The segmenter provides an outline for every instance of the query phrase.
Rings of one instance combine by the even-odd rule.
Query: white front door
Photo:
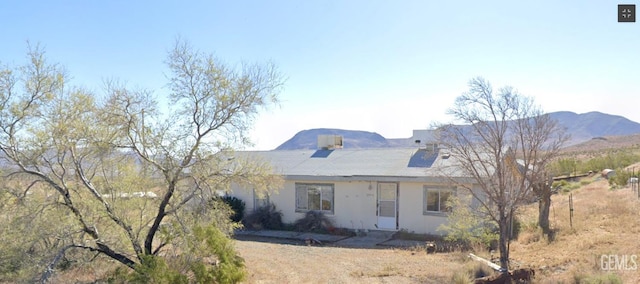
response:
[[[397,183],[378,183],[377,206],[378,222],[377,224],[379,229],[396,230],[397,226]]]

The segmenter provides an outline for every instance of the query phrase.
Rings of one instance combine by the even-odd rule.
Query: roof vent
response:
[[[318,149],[325,150],[339,149],[343,148],[343,137],[340,135],[318,135]]]

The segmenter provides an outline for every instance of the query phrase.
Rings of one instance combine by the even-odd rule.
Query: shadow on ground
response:
[[[394,231],[372,231],[356,236],[347,236],[323,234],[288,231],[263,230],[255,231],[243,230],[235,233],[234,238],[243,241],[253,241],[283,244],[298,245],[314,245],[355,248],[378,248],[401,247],[414,247],[424,245],[423,241],[393,239]]]

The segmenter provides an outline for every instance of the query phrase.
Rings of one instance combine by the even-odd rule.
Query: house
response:
[[[248,212],[269,202],[274,204],[283,214],[283,222],[291,223],[304,216],[307,211],[316,210],[324,212],[334,223],[337,227],[364,230],[398,230],[405,229],[410,232],[425,234],[443,234],[437,228],[447,220],[446,198],[456,193],[455,183],[471,183],[470,179],[462,177],[453,165],[454,158],[443,149],[438,149],[434,143],[408,148],[348,149],[341,149],[341,139],[320,137],[318,150],[295,150],[253,151],[235,152],[236,155],[269,161],[277,173],[283,176],[285,184],[265,195],[256,192],[247,186],[232,185],[231,194],[245,201]]]

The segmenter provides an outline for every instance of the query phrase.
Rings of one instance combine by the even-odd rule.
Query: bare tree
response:
[[[232,69],[214,57],[195,50],[185,42],[177,41],[168,56],[170,96],[161,107],[150,91],[130,89],[116,82],[107,82],[107,96],[99,97],[84,89],[67,87],[67,75],[59,65],[47,63],[41,49],[29,47],[28,64],[18,68],[5,67],[0,72],[0,145],[5,177],[33,181],[32,185],[22,188],[22,197],[30,190],[34,193],[29,196],[32,203],[50,203],[70,216],[73,227],[56,236],[64,240],[52,256],[41,281],[47,281],[56,262],[70,250],[80,250],[106,256],[132,268],[144,262],[147,256],[169,256],[171,251],[197,255],[191,231],[194,227],[213,223],[220,230],[228,233],[231,228],[226,216],[206,205],[217,192],[226,190],[230,182],[251,183],[258,191],[279,180],[265,163],[229,159],[234,147],[249,144],[246,132],[258,110],[277,102],[277,95],[284,81],[274,65],[243,65],[241,70]],[[58,215],[44,213],[38,216],[54,224]],[[126,198],[134,195],[144,196],[148,191],[158,198]]]
[[[458,97],[449,112],[461,125],[450,124],[440,128],[441,143],[448,148],[464,175],[472,177],[475,185],[461,184],[457,185],[469,191],[498,225],[499,237],[500,265],[504,270],[508,270],[509,252],[508,248],[510,223],[519,206],[531,199],[534,184],[545,178],[544,167],[557,153],[566,138],[555,122],[538,107],[534,104],[533,99],[519,94],[511,87],[503,87],[496,94],[489,83],[482,78],[474,78],[469,83],[469,91]]]

